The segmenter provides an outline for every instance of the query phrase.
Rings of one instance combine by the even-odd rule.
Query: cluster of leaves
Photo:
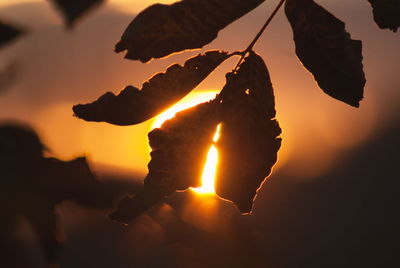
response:
[[[15,222],[21,216],[28,220],[36,232],[47,259],[51,262],[55,260],[59,243],[57,239],[57,216],[54,207],[65,200],[71,200],[88,207],[99,209],[111,208],[118,197],[127,185],[120,185],[113,183],[99,182],[91,171],[85,158],[81,157],[67,162],[52,158],[45,157],[43,154],[46,149],[34,131],[27,127],[13,123],[0,125],[0,168],[1,172],[0,189],[0,206],[2,213],[0,224],[0,234],[2,238],[0,245],[7,242],[3,238],[12,233],[15,226]]]
[[[262,58],[253,51],[253,46],[269,22],[245,51],[231,53],[210,51],[187,60],[183,66],[176,64],[168,68],[166,72],[157,74],[144,83],[141,90],[129,85],[117,95],[108,92],[92,103],[76,105],[73,109],[76,116],[88,121],[105,122],[118,125],[134,125],[148,120],[178,101],[194,89],[216,68],[224,61],[233,56],[240,56],[239,65],[226,75],[226,84],[215,99],[178,113],[174,118],[165,122],[161,127],[149,133],[152,158],[148,166],[149,172],[144,181],[144,190],[133,197],[124,198],[111,218],[126,223],[153,205],[165,196],[176,191],[198,186],[201,173],[208,149],[213,142],[212,137],[220,124],[220,138],[216,144],[220,154],[220,162],[216,182],[216,192],[220,197],[233,201],[243,213],[249,213],[258,188],[269,174],[276,161],[281,141],[279,137],[281,130],[275,118],[274,93],[267,68]],[[189,49],[201,48],[216,38],[220,30],[262,4],[265,0],[183,0],[170,5],[155,4],[139,13],[126,29],[115,48],[116,52],[127,51],[125,58],[145,62]],[[363,96],[365,81],[362,62],[362,41],[352,39],[345,29],[345,24],[312,0],[287,0],[285,4],[285,13],[292,27],[297,56],[307,70],[311,72],[321,89],[330,96],[357,108]],[[400,24],[400,3],[395,0],[368,0],[372,5],[374,18],[379,27],[396,31]],[[53,0],[65,16],[67,25],[71,26],[79,17],[103,0],[68,1]],[[8,27],[9,39],[14,37],[18,32]],[[276,11],[285,1],[281,0]]]
[[[141,89],[129,85],[117,95],[109,91],[92,103],[74,106],[73,110],[76,116],[87,121],[106,122],[117,125],[132,125],[141,123],[155,116],[187,95],[224,61],[233,56],[240,56],[239,65],[226,75],[226,84],[214,99],[178,113],[171,119],[149,133],[149,141],[152,149],[150,161],[142,190],[121,200],[116,211],[111,214],[111,218],[120,222],[127,223],[167,196],[177,191],[200,186],[200,178],[209,148],[214,142],[219,151],[219,166],[216,176],[216,191],[217,195],[234,203],[242,213],[250,213],[257,191],[276,163],[278,151],[281,145],[281,130],[276,119],[274,92],[265,61],[252,49],[259,35],[245,51],[236,52],[209,51],[189,59],[182,65],[174,64],[164,72],[155,75],[142,85]],[[17,125],[1,125],[0,130],[0,162],[2,173],[0,203],[3,214],[0,229],[6,234],[19,216],[25,217],[37,232],[48,259],[53,261],[58,245],[56,237],[57,225],[55,205],[65,200],[72,200],[90,207],[102,209],[112,206],[114,199],[123,191],[98,181],[90,170],[85,158],[78,158],[67,162],[43,156],[44,147],[33,130]],[[216,38],[220,30],[262,4],[265,0],[183,0],[170,5],[153,5],[143,11],[130,23],[115,48],[116,52],[127,51],[125,58],[145,62],[189,49],[201,48]],[[286,0],[285,7],[285,13],[292,27],[297,56],[325,93],[352,106],[358,107],[363,95],[365,80],[362,62],[362,41],[352,39],[345,29],[345,24],[312,0]],[[367,0],[372,4],[374,19],[380,28],[396,31],[400,25],[400,2],[396,0]],[[71,27],[76,20],[104,0],[52,0],[65,15],[66,24]],[[0,22],[0,47],[22,34],[23,30]],[[215,143],[213,137],[219,126],[220,136]],[[13,72],[6,72],[6,78],[11,76]],[[285,0],[280,0],[279,8]]]
[[[253,46],[272,17],[246,51],[230,53],[218,51],[210,51],[187,60],[183,66],[176,64],[168,68],[166,72],[157,74],[144,83],[141,90],[129,85],[117,95],[108,92],[92,103],[75,105],[73,109],[75,116],[88,121],[105,122],[118,125],[133,125],[146,121],[181,99],[195,88],[223,61],[234,55],[241,57],[238,66],[226,76],[226,85],[214,99],[178,113],[160,127],[149,133],[149,141],[152,149],[150,161],[142,192],[122,200],[111,218],[125,224],[166,196],[176,191],[199,186],[202,169],[216,129],[220,124],[220,137],[216,144],[221,156],[216,176],[216,193],[221,197],[234,202],[242,213],[249,213],[258,188],[269,174],[276,161],[281,142],[279,124],[275,119],[274,94],[268,71],[263,59],[253,51]],[[263,0],[183,0],[170,5],[155,4],[149,7],[137,15],[127,28],[115,48],[116,52],[127,51],[125,58],[146,62],[188,49],[201,48],[216,38],[219,31],[261,4]],[[311,72],[321,89],[330,96],[355,107],[359,106],[366,80],[364,75],[362,62],[361,41],[352,39],[345,29],[345,24],[312,0],[286,0],[285,13],[292,27],[297,56],[307,70]],[[374,9],[375,19],[380,27],[396,30],[398,26],[398,1],[370,1]],[[282,0],[275,11],[283,4]]]
[[[216,38],[218,31],[222,29],[245,14],[252,10],[266,0],[249,0],[245,1],[237,0],[210,0],[206,1],[198,0],[184,0],[171,5],[154,5],[139,14],[124,33],[121,40],[116,46],[116,52],[128,50],[126,57],[130,59],[139,59],[145,63],[152,58],[161,58],[171,53],[191,48],[199,48],[209,43]],[[400,24],[400,4],[398,0],[367,0],[372,5],[374,20],[381,29],[389,29],[396,32]],[[105,0],[52,0],[63,15],[67,27],[73,27],[80,18],[89,11],[102,4]],[[0,46],[13,40],[23,32],[20,28],[5,23],[0,20]],[[153,33],[158,35],[155,40]],[[297,3],[305,2],[300,0]]]

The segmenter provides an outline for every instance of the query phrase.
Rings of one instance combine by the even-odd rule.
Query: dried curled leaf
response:
[[[366,80],[363,70],[362,59],[362,46],[361,41],[351,39],[350,34],[345,31],[345,24],[322,7],[311,0],[286,0],[285,11],[293,30],[296,49],[296,53],[302,63],[314,76],[320,88],[326,93],[334,98],[356,107],[359,107],[359,102],[363,97],[363,91]]]
[[[264,0],[183,0],[170,5],[156,4],[149,7],[137,15],[135,19],[131,22],[123,34],[120,41],[116,45],[116,52],[127,50],[126,58],[146,62],[154,58],[160,58],[181,50],[200,48],[209,43],[216,38],[219,31],[234,21],[238,19],[261,4]]]
[[[173,65],[167,69],[166,73],[159,73],[152,77],[149,81],[144,83],[141,90],[131,86],[127,87],[116,96],[110,92],[106,93],[93,103],[73,106],[73,110],[76,116],[87,121],[106,122],[117,125],[131,125],[140,123],[153,117],[188,94],[199,84],[220,64],[230,56],[230,54],[218,51],[209,51],[203,55],[199,55],[186,61],[183,67],[177,64]]]
[[[237,74],[227,75],[227,83],[222,91],[228,93],[223,97],[224,111],[220,131],[220,137],[216,144],[219,154],[219,163],[216,175],[216,192],[220,197],[233,201],[242,213],[250,213],[257,190],[265,179],[271,172],[273,166],[277,160],[277,153],[281,144],[280,134],[281,130],[277,121],[275,120],[274,95],[272,86],[267,68],[261,57],[252,53],[241,66]]]
[[[13,40],[22,34],[24,32],[20,29],[5,23],[0,20],[0,46],[2,46]]]
[[[102,0],[53,0],[62,12],[65,18],[66,22],[66,24],[70,27],[83,15],[91,9],[98,5],[99,5],[104,1]]]
[[[144,181],[144,190],[133,198],[127,197],[120,203],[118,208],[110,217],[114,220],[125,223],[127,223],[134,218],[155,204],[164,196],[169,195],[178,190],[184,190],[190,187],[199,187],[202,172],[209,148],[213,141],[213,137],[216,131],[219,121],[220,103],[216,101],[210,102],[201,104],[178,113],[173,119],[168,120],[159,128],[155,129],[149,133],[149,142],[152,149],[151,156],[151,160],[148,165],[149,172]]]
[[[373,13],[374,19],[378,26],[382,29],[389,29],[393,31],[393,32],[397,32],[398,27],[400,27],[400,1],[396,0],[367,0],[371,5],[373,9]]]

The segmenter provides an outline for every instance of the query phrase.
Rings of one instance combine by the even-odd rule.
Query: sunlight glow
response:
[[[191,189],[197,193],[204,194],[215,194],[215,180],[216,172],[218,161],[218,152],[215,146],[213,145],[212,145],[208,153],[206,162],[203,170],[202,177],[201,182],[202,180],[202,186],[198,188],[193,188]],[[215,142],[217,141],[219,137],[219,133],[220,125],[218,125],[218,127],[214,136],[213,141]]]
[[[151,128],[156,128],[160,127],[165,121],[174,117],[176,113],[183,110],[204,102],[208,101],[214,98],[217,92],[215,91],[206,91],[202,92],[195,92],[191,94],[182,100],[172,107],[165,111],[160,115],[156,119]],[[202,186],[198,188],[190,188],[195,192],[199,194],[215,194],[214,184],[217,165],[218,159],[218,152],[215,146],[213,144],[209,150],[206,162],[203,171],[201,180],[202,182]],[[213,139],[215,143],[218,139],[219,135],[219,125]]]
[[[194,92],[190,94],[184,98],[176,104],[165,111],[156,117],[155,121],[152,126],[152,129],[161,127],[161,126],[165,121],[174,117],[177,112],[181,111],[201,103],[206,102],[214,98],[218,92],[219,91],[202,91],[200,92]]]

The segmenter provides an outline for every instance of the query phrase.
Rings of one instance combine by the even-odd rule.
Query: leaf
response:
[[[363,70],[362,59],[362,46],[361,41],[351,39],[350,34],[345,31],[345,24],[323,8],[311,0],[286,0],[285,11],[293,30],[296,49],[296,53],[305,68],[309,70],[314,76],[320,88],[326,93],[334,98],[356,107],[359,107],[359,102],[363,97],[363,91],[366,80]]]
[[[215,133],[219,122],[219,102],[212,101],[210,102],[201,104],[178,113],[174,118],[163,123],[162,127],[155,129],[149,133],[149,142],[152,149],[151,156],[152,158],[148,166],[149,172],[145,180],[145,187],[155,188],[164,195],[170,194],[177,190],[184,190],[190,187],[196,187],[200,186],[200,180],[204,164]]]
[[[277,153],[281,144],[280,134],[281,130],[277,121],[273,119],[275,117],[274,98],[273,90],[267,68],[261,57],[252,52],[241,66],[238,72],[227,77],[227,83],[223,90],[224,94],[223,98],[224,110],[220,131],[220,137],[216,144],[219,154],[219,162],[216,175],[215,189],[218,196],[234,202],[242,213],[250,213],[257,190],[265,179],[271,172],[273,166],[277,160]]]
[[[0,46],[3,46],[8,43],[12,41],[22,34],[23,34],[23,30],[10,25],[5,23],[0,20]]]
[[[149,142],[152,149],[151,156],[151,160],[148,165],[149,172],[144,181],[144,191],[132,198],[128,197],[121,201],[118,208],[110,217],[119,222],[127,223],[162,199],[164,196],[169,195],[178,190],[185,190],[189,187],[197,187],[201,184],[200,180],[209,149],[213,141],[213,137],[216,131],[219,121],[220,103],[217,101],[210,101],[190,108],[176,114],[174,118],[166,121],[160,128],[155,129],[149,133]]]
[[[18,125],[14,123],[3,123],[0,127],[0,145],[2,149],[2,154],[0,154],[2,156],[5,154],[20,154],[24,156],[29,155],[29,157],[37,155],[41,156],[45,148],[36,133],[31,129],[25,126]],[[14,151],[16,149],[19,151]]]
[[[199,55],[186,61],[183,67],[177,64],[170,66],[165,73],[159,73],[152,77],[149,81],[144,83],[140,91],[136,88],[132,86],[128,86],[116,96],[110,92],[106,93],[93,103],[73,106],[73,110],[76,116],[87,121],[106,122],[117,125],[131,125],[140,123],[153,117],[178,101],[189,93],[196,87],[220,64],[232,55],[224,52],[216,51],[209,51],[203,55]]]
[[[373,13],[374,19],[378,26],[382,29],[389,29],[393,31],[393,32],[397,32],[397,30],[400,25],[400,1],[396,0],[367,0],[371,5],[373,9]]]
[[[135,19],[131,22],[123,34],[120,41],[116,44],[115,51],[119,52],[127,50],[126,58],[146,62],[154,58],[161,58],[175,52],[178,52],[183,50],[200,48],[209,43],[216,38],[219,31],[234,21],[238,19],[261,4],[265,0],[183,0],[170,5],[156,4],[149,7],[137,15]]]
[[[118,189],[107,183],[99,182],[91,171],[85,158],[81,157],[70,161],[61,161],[57,159],[44,157],[43,153],[45,148],[36,133],[30,128],[12,123],[0,125],[0,168],[1,172],[0,187],[0,208],[2,212],[2,219],[3,225],[15,228],[13,222],[21,216],[27,219],[37,233],[40,242],[49,261],[55,261],[59,243],[56,238],[57,232],[57,216],[54,207],[65,200],[73,200],[80,204],[93,208],[101,209],[110,208],[119,194],[124,192],[122,188]],[[11,232],[16,230],[5,230],[1,229],[0,232]]]
[[[76,21],[78,19],[83,15],[96,6],[100,5],[103,1],[104,0],[53,0],[53,1],[58,7],[62,12],[65,18],[67,26],[72,27]]]

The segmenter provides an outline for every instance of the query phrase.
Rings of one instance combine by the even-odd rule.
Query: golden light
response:
[[[198,188],[193,188],[191,189],[200,194],[215,194],[215,180],[216,170],[218,162],[218,152],[215,146],[213,145],[212,144],[208,153],[206,162],[203,171],[201,180],[202,182],[202,186]],[[218,125],[218,127],[213,139],[214,143],[215,142],[217,141],[219,137],[219,133],[220,125]]]
[[[161,126],[165,121],[172,118],[178,112],[196,105],[213,99],[218,92],[216,91],[204,91],[202,92],[195,92],[189,95],[183,99],[175,105],[164,112],[158,116],[156,120],[152,126],[152,128],[156,128]],[[218,160],[218,152],[215,146],[213,144],[209,150],[206,162],[203,171],[201,180],[202,182],[202,186],[198,188],[191,188],[194,192],[201,194],[206,194],[210,195],[215,194],[215,190],[214,186],[216,169]],[[218,140],[219,136],[219,126],[214,137],[214,142]]]

